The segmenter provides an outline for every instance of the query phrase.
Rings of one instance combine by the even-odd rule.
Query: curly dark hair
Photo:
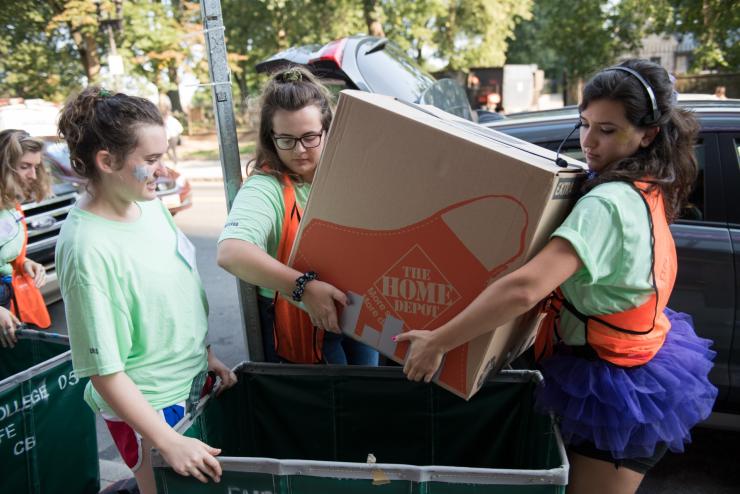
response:
[[[331,93],[307,69],[297,66],[292,66],[281,70],[274,74],[265,86],[260,99],[260,117],[259,132],[255,160],[256,164],[255,173],[272,175],[280,179],[281,175],[286,175],[296,182],[301,182],[302,178],[291,172],[279,158],[273,139],[273,117],[278,110],[297,111],[314,104],[320,109],[322,130],[328,130],[332,120],[333,114],[331,99]]]
[[[68,100],[61,113],[58,124],[59,134],[68,144],[72,168],[80,175],[94,182],[99,178],[94,161],[96,153],[101,150],[107,150],[118,160],[122,162],[125,157],[137,144],[137,130],[139,126],[146,125],[164,126],[164,121],[157,107],[147,99],[119,93],[114,94],[102,87],[90,86],[77,95]]]
[[[624,107],[627,120],[636,127],[643,128],[657,126],[659,131],[650,145],[640,149],[632,156],[612,164],[583,185],[584,193],[605,182],[616,181],[632,182],[646,179],[654,187],[660,187],[664,198],[666,215],[670,223],[677,218],[696,181],[698,168],[693,149],[699,128],[694,114],[675,105],[673,83],[669,75],[661,66],[647,60],[631,59],[622,62],[619,66],[634,70],[642,76],[653,90],[658,110],[657,121],[652,122],[652,106],[646,89],[637,77],[622,70],[606,69],[596,74],[585,86],[579,111],[583,112],[592,101],[606,99],[620,102]]]

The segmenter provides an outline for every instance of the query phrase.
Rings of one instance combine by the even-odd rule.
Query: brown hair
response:
[[[13,208],[17,202],[29,199],[40,201],[50,194],[50,178],[44,166],[37,167],[35,180],[28,185],[19,180],[16,168],[25,153],[43,152],[44,142],[32,137],[24,130],[8,129],[0,132],[0,206],[5,209]]]
[[[69,148],[72,167],[80,175],[92,181],[98,180],[98,173],[95,164],[95,154],[101,150],[107,150],[118,160],[122,162],[127,154],[137,146],[137,129],[143,125],[165,126],[162,117],[156,106],[147,99],[119,93],[114,94],[105,89],[91,85],[76,96],[68,100],[63,109],[58,124],[60,136],[66,141]]]
[[[692,113],[675,105],[675,95],[672,80],[664,68],[648,60],[632,59],[619,64],[640,73],[653,91],[658,110],[657,121],[644,124],[652,118],[652,105],[646,89],[637,77],[625,71],[607,69],[595,75],[585,86],[579,110],[584,111],[592,101],[604,99],[620,102],[623,106],[627,120],[634,125],[641,128],[656,126],[660,129],[650,146],[640,149],[632,156],[615,163],[584,184],[584,193],[602,183],[613,181],[632,182],[648,178],[653,187],[660,187],[664,197],[666,215],[670,223],[677,218],[696,181],[698,170],[693,148],[700,127]]]
[[[298,66],[294,66],[281,70],[273,75],[266,85],[262,93],[260,101],[260,120],[258,141],[256,147],[256,164],[255,173],[269,174],[280,179],[283,174],[288,175],[294,182],[302,182],[301,178],[290,171],[279,158],[273,139],[273,118],[277,110],[298,111],[310,105],[315,105],[320,109],[322,130],[327,131],[332,121],[333,111],[331,104],[331,95],[328,89],[315,78],[308,70]]]

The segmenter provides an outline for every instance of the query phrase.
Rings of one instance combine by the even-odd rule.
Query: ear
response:
[[[99,172],[104,173],[102,174],[115,172],[114,162],[114,158],[109,151],[105,150],[100,150],[95,154],[94,159],[95,165]]]
[[[640,147],[645,148],[649,146],[653,141],[659,132],[661,127],[656,126],[648,127],[645,132],[640,142]]]

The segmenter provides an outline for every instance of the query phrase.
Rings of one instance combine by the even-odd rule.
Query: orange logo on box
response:
[[[320,219],[310,219],[302,231],[293,267],[301,271],[314,270],[326,281],[362,297],[354,328],[350,328],[357,339],[366,340],[365,330],[373,332],[373,338],[382,339],[387,316],[391,315],[401,323],[403,329],[434,329],[448,321],[476,297],[491,279],[499,276],[524,253],[528,220],[526,208],[516,197],[503,195],[485,195],[455,203],[415,223],[393,230],[373,230],[341,225]],[[445,221],[444,214],[481,203],[487,200],[508,207],[516,213],[508,219],[513,236],[510,240],[511,247],[489,266],[485,266],[467,247]],[[438,378],[441,383],[466,395],[468,343],[448,352]],[[404,361],[408,343],[401,343],[394,347],[393,356],[397,361]]]
[[[382,295],[391,311],[400,319],[406,322],[409,327],[421,329],[426,329],[446,311],[460,299],[460,294],[420,246],[416,244],[397,262],[374,283],[375,290]]]

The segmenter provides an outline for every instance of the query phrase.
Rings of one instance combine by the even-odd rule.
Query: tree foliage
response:
[[[695,40],[697,47],[693,54],[692,71],[723,70],[735,71],[740,69],[740,11],[731,0],[655,0],[651,2],[640,0],[622,0],[615,2],[600,0],[582,0],[575,2],[562,2],[558,0],[535,0],[532,20],[518,22],[507,53],[507,63],[536,63],[554,77],[564,75],[567,80],[584,77],[628,53],[637,51],[643,38],[650,33],[664,34],[689,35]]]
[[[0,4],[0,45],[3,55],[0,59],[0,94],[10,96],[38,97],[61,101],[72,90],[88,83],[97,83],[106,70],[107,57],[112,49],[107,30],[101,29],[101,20],[116,18],[113,0],[101,0],[98,6],[90,0],[27,0],[21,8],[13,8],[14,0],[3,0]],[[188,35],[201,29],[200,9],[198,0],[124,0],[120,28],[113,31],[113,42],[123,59],[127,73],[142,76],[165,92],[175,90],[182,69],[197,70],[198,65],[193,53],[193,47],[202,43],[202,37]]]
[[[421,65],[442,66],[449,70],[465,69],[474,65],[498,65],[503,63],[507,37],[514,31],[515,17],[529,19],[531,0],[312,0],[222,0],[229,53],[233,55],[232,71],[243,96],[257,91],[260,80],[253,71],[256,63],[288,47],[310,44],[323,44],[344,36],[367,33],[386,36],[415,58]]]
[[[637,48],[642,38],[650,30],[647,20],[657,15],[652,4],[636,0],[625,0],[607,3],[601,0],[583,0],[576,2],[561,2],[557,0],[535,0],[532,21],[517,24],[507,55],[507,63],[536,63],[552,77],[563,75],[568,79],[582,78],[604,66],[612,63],[621,55]]]
[[[40,0],[29,0],[24,3],[24,8],[17,8],[11,0],[1,0],[0,5],[0,72],[0,97],[20,96],[55,99],[80,83],[81,68],[77,59],[77,51],[66,34],[55,30],[47,30],[47,25],[55,13],[52,2]]]
[[[657,4],[665,14],[661,22],[656,25],[657,29],[667,32],[672,32],[692,36],[698,46],[693,54],[691,69],[695,71],[713,70],[726,71],[735,71],[740,70],[740,9],[734,0],[660,0]]]

